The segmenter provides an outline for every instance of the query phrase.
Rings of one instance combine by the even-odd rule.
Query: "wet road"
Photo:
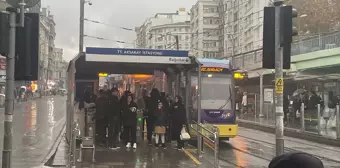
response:
[[[220,162],[221,167],[260,168],[263,167],[267,167],[272,158],[275,156],[275,135],[255,130],[243,128],[239,128],[239,134],[240,135],[228,142],[223,142],[220,146],[220,152],[219,156]],[[340,167],[340,147],[334,147],[316,143],[298,139],[287,137],[285,137],[285,152],[300,151],[312,154],[312,155],[321,159],[325,167]],[[205,149],[206,152],[205,157],[209,160],[213,161],[213,154],[210,148]]]
[[[57,96],[45,97],[40,99],[16,104],[13,120],[13,142],[12,163],[12,167],[19,168],[26,168],[40,166],[58,137],[64,125],[65,121],[66,97]],[[4,109],[0,109],[0,139],[1,151],[0,156],[2,156],[4,120]]]

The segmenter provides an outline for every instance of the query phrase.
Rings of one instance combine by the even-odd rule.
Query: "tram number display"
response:
[[[209,67],[202,67],[201,70],[201,72],[223,72],[223,68],[219,68]]]

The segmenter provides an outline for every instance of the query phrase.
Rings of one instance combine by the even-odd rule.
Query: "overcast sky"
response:
[[[134,27],[139,26],[144,22],[146,18],[154,16],[155,13],[174,12],[183,6],[188,12],[194,3],[195,4],[197,0],[91,0],[93,6],[85,5],[85,18],[113,25],[121,26],[134,29]],[[79,33],[79,0],[42,0],[42,7],[48,7],[54,16],[56,24],[56,46],[64,49],[64,59],[68,61],[74,57],[78,53]],[[115,40],[119,40],[132,43],[135,38],[135,31],[126,31],[112,27],[97,24],[89,22],[85,22],[85,34]],[[127,46],[109,41],[85,38],[84,42],[85,46],[112,47],[132,47],[132,45]]]

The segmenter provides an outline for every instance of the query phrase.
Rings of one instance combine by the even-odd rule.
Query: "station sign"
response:
[[[98,77],[108,77],[108,73],[100,73],[99,72]]]
[[[247,74],[243,72],[235,72],[233,76],[234,76],[234,79],[242,79],[240,80],[245,79],[247,78]]]
[[[86,58],[85,56],[86,61],[99,62],[108,62],[131,63],[139,63],[162,64],[191,64],[191,59],[189,58],[188,51],[180,50],[168,50],[146,49],[141,49],[119,48],[101,48],[87,47],[86,50]]]

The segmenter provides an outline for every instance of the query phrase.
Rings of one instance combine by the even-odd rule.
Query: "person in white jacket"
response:
[[[245,92],[243,93],[242,102],[241,103],[242,107],[243,111],[242,109],[243,113],[243,114],[247,114],[248,109],[247,98],[247,92]]]

